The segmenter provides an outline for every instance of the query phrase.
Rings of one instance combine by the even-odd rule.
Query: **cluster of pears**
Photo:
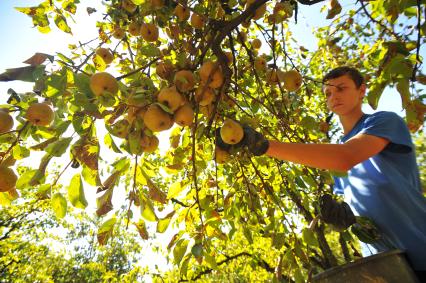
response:
[[[49,126],[54,118],[54,112],[50,105],[46,103],[31,103],[26,111],[25,117],[29,124],[36,126]],[[14,125],[14,120],[7,109],[0,108],[0,134],[6,133],[12,130]]]
[[[25,117],[28,123],[34,126],[49,126],[54,118],[54,112],[50,105],[46,103],[31,103],[26,112]],[[16,183],[18,178],[11,166],[14,165],[15,160],[10,156],[2,156],[0,160],[0,192],[12,192],[16,193],[15,189]],[[13,118],[9,113],[8,109],[0,109],[0,134],[7,133],[13,129],[14,122]]]

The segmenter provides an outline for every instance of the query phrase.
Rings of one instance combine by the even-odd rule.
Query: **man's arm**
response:
[[[388,140],[380,137],[364,134],[359,134],[349,139],[345,144],[313,144],[291,143],[287,143],[270,140],[268,149],[266,155],[280,159],[317,168],[338,171],[347,171],[357,164],[377,154],[384,149],[389,142]]]

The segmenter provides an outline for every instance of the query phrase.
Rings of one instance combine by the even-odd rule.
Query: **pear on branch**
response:
[[[295,70],[289,70],[291,71],[283,72],[278,72],[277,74],[279,81],[284,83],[284,88],[288,91],[296,91],[301,87],[303,80],[303,79],[299,72]]]
[[[141,26],[140,33],[143,39],[149,42],[154,42],[158,40],[159,32],[158,27],[153,23],[143,23]]]
[[[92,75],[90,79],[90,88],[95,95],[97,96],[101,96],[104,92],[108,92],[114,95],[117,94],[118,90],[118,83],[116,79],[110,74],[106,72],[100,72]]]
[[[119,27],[115,27],[112,33],[112,36],[116,39],[120,40],[124,38],[126,33],[125,30]]]
[[[185,101],[183,97],[176,89],[176,87],[168,87],[170,88],[165,88],[161,89],[158,95],[157,101],[163,104],[168,107],[171,111],[174,111],[182,105],[183,105]]]
[[[180,4],[179,4],[175,7],[174,11],[174,15],[175,14],[179,21],[187,21],[189,19],[190,15],[190,11],[189,9],[185,7]]]
[[[140,145],[144,153],[151,153],[155,151],[158,148],[159,144],[159,139],[154,135],[150,136],[146,135],[143,135],[140,140]]]
[[[220,134],[223,141],[227,144],[236,144],[240,142],[244,136],[244,132],[242,126],[237,122],[231,119],[226,119],[223,125],[220,130]]]
[[[183,127],[186,126],[191,126],[193,122],[194,116],[194,111],[191,106],[191,105],[187,103],[182,106],[178,108],[174,114],[174,122]]]
[[[151,104],[148,108],[144,115],[143,114],[143,119],[145,126],[153,132],[157,132],[162,131],[169,129],[173,126],[173,121],[171,115],[163,110],[160,106],[156,104]]]
[[[231,156],[230,155],[228,152],[217,147],[216,146],[215,153],[215,159],[217,163],[221,164],[225,163],[229,160]]]
[[[15,188],[17,180],[18,179],[16,174],[15,173],[11,168],[3,166],[0,166],[0,192],[6,192]]]
[[[203,83],[206,84],[209,80],[208,86],[215,89],[215,88],[219,88],[223,83],[224,79],[223,74],[219,65],[216,64],[219,64],[212,61],[207,61],[205,62],[204,62],[199,71],[200,78]]]
[[[194,88],[195,82],[195,78],[192,72],[188,70],[180,70],[175,74],[174,81],[175,84],[177,89],[182,92],[186,92]]]
[[[53,121],[54,117],[54,112],[50,106],[48,104],[44,103],[33,103],[35,104],[31,104],[27,110],[26,117],[26,118],[30,124],[37,126],[48,126]]]
[[[156,73],[159,77],[163,79],[168,80],[170,79],[173,73],[174,67],[169,61],[165,61],[157,64],[156,69]]]
[[[128,31],[130,35],[135,36],[140,36],[141,34],[141,25],[137,22],[133,21],[135,22],[131,22],[128,27]]]
[[[11,115],[9,114],[7,109],[0,108],[0,134],[3,133],[8,132],[13,129],[14,121]]]
[[[203,28],[205,24],[205,19],[204,21],[203,17],[196,13],[193,13],[190,20],[192,26],[196,29],[201,29]]]
[[[210,87],[206,87],[206,86],[201,85],[196,89],[195,94],[195,100],[199,105],[204,106],[211,104],[214,100],[215,100],[216,96],[214,92]]]
[[[114,56],[110,50],[106,48],[98,48],[95,53],[100,57],[101,57],[104,62],[108,65],[109,64],[113,61],[114,57]]]

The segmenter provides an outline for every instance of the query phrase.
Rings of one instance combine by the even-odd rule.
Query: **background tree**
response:
[[[1,200],[4,204],[12,201],[12,207],[23,199],[37,203],[36,196],[47,198],[56,217],[62,219],[72,207],[83,209],[88,205],[85,194],[89,185],[97,188],[97,243],[102,246],[108,245],[121,224],[146,240],[166,231],[170,225],[175,233],[167,245],[167,253],[178,271],[164,276],[184,281],[201,278],[224,278],[234,273],[236,278],[301,282],[316,273],[359,256],[356,240],[349,231],[335,232],[318,220],[317,196],[331,189],[333,172],[327,172],[263,157],[252,157],[244,150],[229,154],[215,148],[215,132],[228,118],[252,126],[270,138],[284,141],[309,143],[336,140],[339,134],[332,116],[326,110],[320,82],[324,72],[341,64],[354,65],[366,75],[369,89],[367,101],[375,109],[386,86],[396,87],[400,95],[410,130],[421,134],[425,113],[421,50],[426,30],[425,4],[420,1],[345,1],[352,9],[343,9],[338,0],[327,1],[327,17],[333,23],[314,31],[319,40],[318,49],[309,50],[299,45],[288,21],[297,20],[298,8],[326,1],[318,0],[278,1],[166,1],[112,0],[107,2],[103,21],[98,23],[99,37],[89,42],[70,46],[70,53],[52,56],[38,53],[27,61],[28,67],[10,69],[0,75],[1,81],[20,80],[35,82],[33,93],[17,93],[11,90],[3,112],[0,139],[2,184]],[[49,32],[51,20],[63,32],[72,33],[67,22],[77,10],[79,1],[45,1],[34,7],[16,8],[30,17],[41,32]],[[32,157],[34,151],[44,152],[38,168],[23,169],[19,161]],[[158,151],[159,138],[169,137],[170,145],[164,154]],[[62,174],[70,171],[74,174],[69,184],[60,183]],[[65,165],[58,170],[50,161],[60,157]],[[114,205],[114,195],[126,200],[126,205]],[[112,267],[119,274],[128,270],[128,266]],[[16,191],[28,192],[19,199]],[[125,215],[123,222],[117,220],[117,215]]]

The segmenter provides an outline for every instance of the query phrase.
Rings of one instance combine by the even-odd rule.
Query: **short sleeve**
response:
[[[365,120],[363,129],[358,133],[362,134],[366,134],[381,137],[386,139],[390,141],[390,142],[386,149],[395,152],[402,153],[406,153],[411,152],[413,146],[410,133],[403,119],[395,113],[391,112],[386,112],[382,111],[371,115]]]

